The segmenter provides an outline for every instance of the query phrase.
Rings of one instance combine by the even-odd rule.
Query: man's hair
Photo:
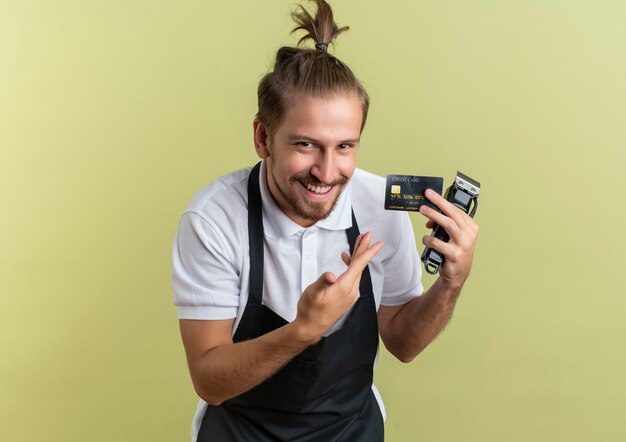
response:
[[[369,105],[369,96],[348,66],[326,51],[328,47],[339,34],[350,28],[346,26],[339,28],[335,23],[330,5],[325,0],[308,0],[316,3],[317,9],[314,17],[301,5],[290,15],[297,25],[291,33],[301,30],[308,32],[298,42],[298,46],[310,38],[317,45],[314,49],[287,47],[281,47],[277,52],[273,71],[264,76],[258,87],[258,112],[255,118],[265,125],[269,133],[273,134],[281,123],[289,103],[289,99],[295,94],[302,93],[316,97],[328,97],[339,93],[355,94],[362,103],[362,130],[366,121]]]

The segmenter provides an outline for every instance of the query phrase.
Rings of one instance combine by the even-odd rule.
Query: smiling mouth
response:
[[[329,193],[333,186],[315,186],[311,184],[305,184],[304,187],[308,190],[317,194],[324,194]]]

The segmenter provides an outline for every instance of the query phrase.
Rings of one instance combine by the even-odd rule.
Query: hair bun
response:
[[[256,119],[266,126],[269,134],[273,134],[282,122],[289,108],[294,105],[294,97],[300,93],[315,97],[326,97],[338,94],[349,94],[357,97],[361,103],[362,111],[361,131],[366,123],[369,106],[369,98],[365,90],[348,66],[327,51],[329,46],[338,35],[349,27],[338,28],[334,21],[331,6],[325,0],[309,0],[316,3],[317,9],[314,17],[302,6],[291,14],[297,26],[292,32],[302,29],[308,32],[297,44],[311,38],[316,48],[282,47],[278,49],[273,69],[261,79],[258,89],[258,110]]]
[[[317,10],[314,18],[302,5],[298,5],[298,10],[292,12],[291,16],[297,25],[292,31],[292,33],[302,29],[308,33],[298,40],[298,45],[310,38],[315,42],[315,46],[318,50],[327,51],[328,45],[341,33],[349,29],[348,25],[340,28],[335,23],[332,10],[329,4],[324,0],[308,0],[317,4]]]

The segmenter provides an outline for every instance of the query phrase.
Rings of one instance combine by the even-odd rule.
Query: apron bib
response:
[[[198,435],[197,442],[252,441],[256,442],[285,441],[309,442],[345,441],[380,442],[384,440],[382,416],[372,391],[373,367],[378,345],[377,317],[370,273],[367,266],[362,273],[359,289],[360,296],[342,327],[300,353],[274,375],[252,389],[217,406],[208,405]],[[250,291],[246,307],[233,338],[234,342],[253,339],[285,325],[287,321],[262,304],[263,278],[263,240],[262,204],[259,183],[260,162],[250,172],[248,187],[248,223],[250,258]],[[352,226],[346,232],[352,254],[359,231],[353,211]]]

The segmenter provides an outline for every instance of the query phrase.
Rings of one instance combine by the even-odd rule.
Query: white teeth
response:
[[[327,193],[331,188],[333,186],[327,186],[323,187],[319,186],[314,186],[310,184],[307,184],[306,187],[307,189],[316,193],[319,194]]]

